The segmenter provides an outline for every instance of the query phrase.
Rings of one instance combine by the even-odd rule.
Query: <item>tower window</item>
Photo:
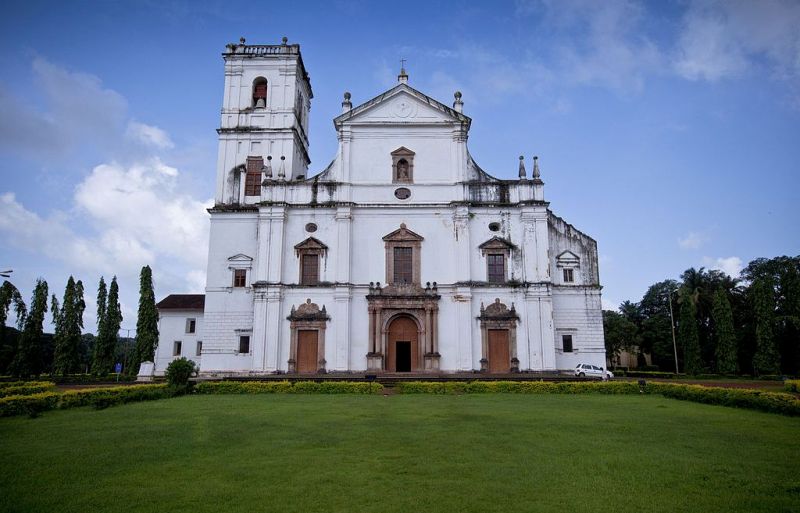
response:
[[[186,321],[185,333],[190,334],[194,334],[196,330],[196,319],[194,318],[187,318]]]
[[[253,86],[252,103],[252,107],[257,108],[266,108],[267,88],[267,81],[264,77],[259,77],[254,81]]]
[[[563,352],[573,352],[573,339],[572,335],[562,335],[562,348]]]
[[[261,179],[263,164],[263,157],[248,157],[246,167],[245,192],[245,196],[260,196],[261,192]]]
[[[319,254],[303,254],[301,261],[301,284],[306,285],[316,285],[319,281]]]
[[[487,280],[491,283],[503,283],[506,281],[505,272],[505,254],[487,254]]]
[[[574,270],[572,269],[563,269],[563,275],[565,284],[566,283],[573,283],[574,281]]]
[[[394,283],[405,284],[410,284],[413,280],[413,268],[412,263],[413,247],[394,247]]]
[[[241,354],[246,354],[250,352],[250,336],[239,336],[239,345],[238,352]]]
[[[181,354],[182,346],[182,342],[180,341],[174,341],[173,350],[173,356],[180,356]]]
[[[246,287],[246,269],[235,269],[233,273],[233,287]]]

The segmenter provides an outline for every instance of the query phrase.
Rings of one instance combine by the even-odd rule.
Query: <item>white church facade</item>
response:
[[[222,109],[214,207],[210,209],[210,244],[205,295],[171,295],[160,303],[160,335],[155,366],[160,375],[172,359],[184,356],[199,363],[202,376],[341,373],[551,372],[572,369],[580,362],[604,366],[605,358],[596,242],[551,212],[535,157],[527,170],[521,156],[516,180],[497,179],[478,167],[466,146],[472,120],[464,114],[460,92],[450,107],[414,89],[402,69],[396,86],[355,107],[345,92],[341,115],[334,119],[339,151],[328,167],[310,177],[308,122],[312,88],[297,44],[248,45],[243,41],[226,47],[224,99]]]

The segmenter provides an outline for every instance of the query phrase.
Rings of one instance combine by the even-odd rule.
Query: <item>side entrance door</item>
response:
[[[509,330],[503,329],[490,329],[488,332],[488,349],[489,357],[488,368],[490,373],[501,374],[510,373],[510,367],[509,336]]]
[[[298,330],[297,365],[297,372],[304,374],[312,374],[317,372],[318,368],[317,355],[318,357],[318,331],[314,330]]]

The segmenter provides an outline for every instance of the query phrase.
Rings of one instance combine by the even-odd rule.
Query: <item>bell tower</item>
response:
[[[285,36],[279,45],[248,45],[243,37],[238,44],[228,44],[222,55],[224,60],[225,85],[219,133],[219,146],[215,200],[216,204],[235,204],[256,203],[260,200],[261,183],[263,179],[293,180],[305,178],[310,162],[308,151],[308,116],[313,95],[309,76],[305,69],[298,44],[289,44]]]

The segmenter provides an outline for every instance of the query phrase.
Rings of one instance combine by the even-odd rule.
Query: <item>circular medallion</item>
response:
[[[394,112],[397,117],[406,118],[413,115],[414,110],[414,105],[410,102],[406,100],[402,99],[394,103]]]
[[[317,225],[313,223],[309,223],[305,225],[305,230],[310,233],[317,231]]]
[[[395,190],[394,194],[395,194],[396,198],[403,200],[408,199],[411,195],[411,191],[407,188],[403,187]]]
[[[500,229],[500,223],[494,222],[490,223],[489,224],[489,230],[495,232],[499,231]]]

